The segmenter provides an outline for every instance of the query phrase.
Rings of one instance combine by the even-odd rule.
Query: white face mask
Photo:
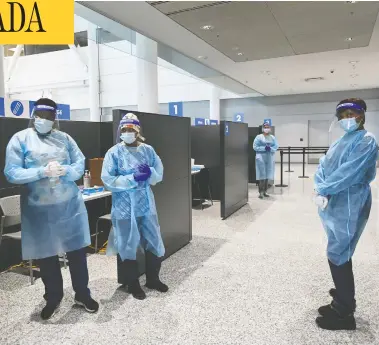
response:
[[[264,128],[263,130],[264,134],[265,132],[266,134],[271,132],[271,129],[269,128]]]
[[[121,137],[121,141],[122,140],[127,144],[131,144],[135,142],[136,140],[136,133],[132,132],[125,132],[127,133],[122,133],[120,137]]]
[[[39,132],[41,134],[45,134],[49,133],[52,130],[54,123],[53,121],[36,117],[34,121],[34,126],[38,133]]]

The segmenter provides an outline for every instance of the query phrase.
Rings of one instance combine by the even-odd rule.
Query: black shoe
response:
[[[262,194],[265,196],[263,197],[269,197],[271,196],[266,193]]]
[[[356,322],[353,314],[351,314],[347,316],[341,317],[336,311],[332,310],[334,312],[330,314],[331,315],[316,318],[316,322],[319,327],[326,330],[355,330],[356,328]]]
[[[48,303],[42,310],[40,315],[42,319],[43,320],[47,320],[53,317],[58,310],[59,310],[60,304],[61,303],[55,304]]]
[[[137,280],[137,281],[130,285],[128,285],[128,293],[132,294],[132,296],[136,299],[140,300],[144,300],[146,298],[146,294],[143,290],[140,285],[139,280]]]
[[[99,304],[95,300],[90,297],[89,297],[85,300],[79,300],[75,299],[75,303],[80,306],[84,307],[85,310],[90,313],[95,313],[97,312],[99,308]]]
[[[155,282],[147,282],[145,286],[149,289],[158,291],[164,293],[168,292],[169,289],[167,285],[163,283],[159,280]]]
[[[331,315],[331,314],[335,313],[335,312],[330,304],[328,305],[322,306],[318,309],[318,313],[322,316],[326,317]]]

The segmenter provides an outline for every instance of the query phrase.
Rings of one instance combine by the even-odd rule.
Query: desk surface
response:
[[[85,202],[92,200],[98,199],[110,196],[112,195],[112,193],[108,191],[102,191],[104,192],[93,193],[89,195],[82,195]]]
[[[191,173],[191,175],[195,175],[199,173],[201,170],[192,170]]]

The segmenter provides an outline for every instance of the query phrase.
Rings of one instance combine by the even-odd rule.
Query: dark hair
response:
[[[57,105],[53,100],[46,98],[41,98],[35,102],[34,105],[34,106],[43,105],[50,106],[54,108],[55,110],[57,109]]]
[[[354,103],[361,107],[366,113],[367,109],[367,106],[365,101],[359,98],[350,98],[340,101],[337,106],[341,104],[348,103]]]

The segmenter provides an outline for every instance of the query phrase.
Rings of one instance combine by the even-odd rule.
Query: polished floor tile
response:
[[[28,284],[28,278],[12,273],[0,274],[1,343],[9,345],[55,345],[116,344],[193,345],[197,344],[240,345],[286,345],[379,344],[379,256],[378,229],[379,182],[373,182],[373,206],[370,220],[359,244],[354,259],[358,306],[356,315],[358,328],[355,332],[329,332],[318,329],[314,322],[318,307],[330,301],[328,291],[332,284],[325,255],[326,239],[312,199],[313,179],[299,179],[301,165],[294,165],[294,173],[284,175],[284,181],[290,187],[273,189],[270,199],[258,200],[256,186],[250,186],[250,203],[223,222],[220,217],[219,203],[203,211],[193,210],[193,242],[170,258],[163,264],[162,277],[171,287],[167,295],[149,291],[146,301],[136,301],[119,288],[116,279],[116,259],[94,254],[88,258],[92,294],[102,305],[96,315],[87,314],[74,306],[68,270],[63,270],[66,294],[59,313],[50,321],[42,322],[38,316],[43,304],[43,285],[39,279],[33,287]],[[316,166],[308,166],[307,172],[311,178]]]

